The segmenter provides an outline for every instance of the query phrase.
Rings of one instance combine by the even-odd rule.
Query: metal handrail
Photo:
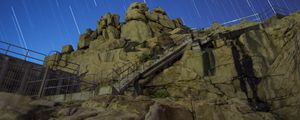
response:
[[[4,51],[4,55],[9,55],[7,54],[11,53],[18,56],[22,56],[25,57],[20,59],[27,61],[28,58],[34,60],[45,63],[51,61],[53,61],[55,63],[53,67],[59,67],[67,69],[73,71],[77,74],[79,74],[80,65],[79,64],[68,61],[67,62],[67,64],[69,64],[73,66],[75,66],[75,68],[70,67],[66,66],[62,66],[58,63],[62,61],[66,61],[67,60],[65,60],[61,58],[58,61],[54,60],[48,60],[44,59],[48,56],[50,56],[51,52],[50,51],[49,55],[48,55],[38,52],[25,48],[9,43],[2,41],[0,41],[0,45],[1,44],[8,47],[6,48],[0,48],[0,50]],[[30,53],[35,53],[33,54],[41,55],[43,58],[43,60],[35,57],[30,56]],[[17,48],[21,50],[25,50],[25,53],[22,53],[11,50],[11,49],[16,48]],[[60,54],[60,52],[56,51],[54,52]]]
[[[0,41],[0,43],[3,43],[8,45],[11,46],[25,50],[27,50],[31,52],[39,54],[45,56],[46,56],[48,55],[38,52],[28,49],[22,47],[9,43],[2,41]]]
[[[134,77],[135,77],[141,73],[150,69],[154,65],[159,63],[157,62],[164,60],[169,56],[175,52],[183,49],[186,45],[192,41],[193,40],[188,40],[184,42],[179,46],[174,46],[170,47],[166,50],[164,52],[161,58],[157,59],[154,60],[154,62],[148,65],[146,63],[140,62],[142,63],[137,62],[133,64],[130,64],[128,69],[126,69],[124,70],[128,73],[123,76],[123,75],[116,76],[118,77],[116,83],[112,83],[118,86],[119,90],[123,88],[120,88],[125,86],[122,86],[128,84],[128,81],[124,81],[124,80],[128,80],[129,76]],[[117,68],[120,69],[122,68]],[[124,66],[126,66],[125,64]]]
[[[262,22],[267,19],[274,15],[274,11],[278,14],[281,14],[286,15],[290,14],[293,10],[289,10],[278,6],[273,6],[274,10],[273,9],[267,8],[269,9],[265,9],[258,13],[253,14],[242,18],[240,18],[226,22],[222,23],[222,25],[233,25],[237,24],[241,21],[245,19],[249,19],[253,21]],[[260,18],[255,18],[255,17],[259,17]],[[250,19],[250,18],[254,18],[255,19]]]
[[[0,44],[7,46],[7,48],[0,48],[0,50],[4,51],[4,53],[2,54],[7,55],[10,53],[20,56],[21,56],[25,57],[21,59],[25,59],[23,60],[27,61],[27,57],[28,58],[39,61],[39,62],[43,62],[43,60],[30,56],[30,53],[34,53],[35,54],[40,55],[45,58],[46,56],[45,54],[38,52],[28,49],[22,47],[9,43],[2,41],[0,41]],[[10,50],[14,48],[17,48],[21,50],[25,50],[25,53],[27,54],[23,54]]]

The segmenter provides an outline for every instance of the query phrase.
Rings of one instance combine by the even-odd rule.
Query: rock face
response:
[[[6,93],[1,92],[0,95],[1,95],[0,102],[0,113],[1,111],[0,119],[3,120],[35,120],[44,119],[42,120],[50,119],[51,114],[54,110],[54,106],[56,103],[51,101],[41,100],[36,100],[32,99],[29,97],[18,95]]]
[[[210,43],[201,47],[202,55],[188,48],[181,60],[159,74],[150,83],[145,86],[145,91],[150,95],[164,94],[172,98],[185,98],[189,96],[195,99],[207,100],[216,102],[221,101],[240,107],[247,106],[249,111],[262,111],[249,115],[235,113],[231,115],[231,119],[253,119],[262,113],[270,112],[274,114],[265,114],[262,116],[268,116],[268,119],[284,119],[293,120],[299,118],[299,86],[298,82],[300,73],[299,68],[299,27],[300,23],[299,19],[300,15],[298,12],[285,17],[281,18],[271,18],[277,20],[271,20],[261,25],[259,29],[250,30],[239,35],[234,38],[222,38],[214,33],[222,32],[234,31],[247,24],[245,23],[240,26],[225,27],[217,25],[205,31],[199,31],[195,37],[201,39],[215,39]],[[228,113],[218,112],[221,108],[214,105],[210,109],[207,105],[201,113],[203,114],[208,113],[220,115],[224,115],[222,119],[229,119],[225,116],[232,114]],[[209,119],[214,119],[207,116],[203,116],[200,118]],[[239,99],[237,103],[231,101]],[[264,117],[256,119],[266,119]]]
[[[260,97],[272,105],[272,110],[282,118],[285,119],[297,119],[299,116],[300,107],[298,106],[300,102],[299,99],[299,82],[300,68],[299,64],[300,60],[299,57],[300,53],[299,46],[300,48],[299,23],[299,13],[295,13],[291,15],[271,24],[265,31],[266,34],[268,34],[269,42],[264,42],[260,45],[267,46],[264,44],[269,44],[268,46],[272,45],[272,49],[265,49],[267,55],[257,62],[257,66],[255,68],[256,71],[263,73],[265,72],[264,79],[260,83],[258,87],[258,92]],[[258,65],[264,65],[267,67],[265,68]]]
[[[127,39],[139,42],[141,42],[153,37],[153,36],[157,36],[165,32],[169,32],[176,28],[180,28],[184,26],[183,25],[180,19],[172,20],[168,17],[165,11],[161,8],[160,7],[156,8],[152,11],[148,11],[148,8],[145,3],[133,3],[128,9],[125,20],[127,20],[126,21],[122,27],[122,30],[121,37]]]
[[[123,25],[121,29],[122,31],[121,37],[127,39],[134,41],[135,41],[139,42],[144,41],[150,38],[152,38],[152,33],[150,28],[145,22],[136,20],[132,20]]]
[[[154,55],[154,51],[167,49],[171,46],[174,46],[174,40],[179,43],[185,39],[188,33],[182,31],[188,31],[179,19],[173,20],[170,19],[162,8],[157,8],[151,11],[150,12],[146,4],[137,2],[130,5],[126,13],[125,22],[121,23],[119,15],[110,13],[108,13],[101,17],[97,24],[96,30],[88,29],[80,36],[76,50],[75,52],[69,44],[62,49],[61,54],[56,54],[49,56],[46,65],[54,65],[55,61],[61,61],[57,63],[61,66],[72,67],[68,62],[80,64],[80,71],[79,72],[81,76],[86,76],[87,80],[96,79],[99,81],[110,82],[106,80],[107,75],[112,69],[124,64],[136,61],[144,61],[140,59],[148,58],[151,59],[156,57],[159,54]],[[173,38],[169,37],[173,34]],[[92,76],[97,76],[94,78],[90,77]],[[171,34],[167,33],[171,31]]]
[[[183,56],[173,64],[166,67],[150,78],[140,80],[138,84],[142,85],[144,95],[149,97],[109,96],[98,96],[87,101],[76,102],[67,107],[63,106],[55,107],[52,118],[59,119],[114,119],[179,120],[183,119],[208,120],[214,119],[229,120],[278,120],[282,119],[293,120],[299,118],[300,109],[299,104],[300,85],[298,81],[300,77],[299,55],[300,39],[300,13],[295,13],[285,17],[274,17],[262,24],[244,21],[239,25],[226,27],[216,23],[206,30],[191,30],[186,28],[180,19],[171,20],[162,8],[156,8],[150,11],[145,3],[133,3],[127,10],[124,24],[119,22],[119,16],[114,14],[107,14],[101,18],[95,31],[89,30],[80,37],[77,51],[72,51],[70,46],[63,47],[62,54],[53,55],[47,58],[53,60],[65,58],[69,61],[80,64],[80,73],[86,81],[92,80],[101,81],[101,86],[109,86],[112,81],[107,76],[110,72],[123,65],[136,62],[146,64],[151,64],[158,58],[163,57],[162,53],[173,46],[178,46],[185,41],[193,38],[194,42],[186,47]],[[133,88],[130,88],[125,94],[132,94]],[[65,60],[63,65],[69,66]]]

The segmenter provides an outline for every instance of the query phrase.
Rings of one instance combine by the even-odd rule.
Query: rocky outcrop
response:
[[[119,15],[115,14],[107,13],[106,15],[102,16],[99,22],[98,23],[96,31],[97,31],[98,37],[101,37],[105,39],[119,39],[120,37],[120,19]]]
[[[61,53],[57,53],[47,57],[46,65],[53,66],[58,63],[62,67],[74,68],[68,63],[75,63],[80,64],[80,75],[85,77],[86,80],[97,79],[106,82],[110,81],[106,79],[108,73],[112,71],[112,68],[135,61],[144,61],[144,59],[151,60],[151,58],[157,58],[160,50],[165,50],[172,46],[180,44],[184,39],[190,37],[187,29],[182,23],[180,19],[172,20],[168,17],[166,12],[161,8],[157,8],[151,11],[150,12],[146,4],[142,3],[134,3],[129,6],[123,23],[120,22],[120,17],[116,14],[108,13],[101,17],[97,24],[96,30],[87,29],[86,32],[81,35],[78,43],[77,50],[72,50],[72,46],[67,45],[62,49]],[[66,68],[65,71],[69,71]],[[89,77],[91,76],[97,76],[95,77]]]
[[[163,9],[159,7],[151,11],[148,11],[148,8],[145,3],[133,3],[128,9],[125,20],[127,20],[126,21],[122,27],[122,30],[121,37],[127,39],[139,42],[141,42],[153,37],[154,36],[159,36],[160,34],[169,32],[176,28],[182,28],[183,26],[182,22],[179,18],[175,20],[171,20]]]
[[[149,78],[142,79],[138,82],[142,86],[144,95],[149,97],[109,96],[98,96],[87,101],[77,102],[71,107],[59,106],[53,118],[62,119],[144,119],[149,120],[188,119],[220,119],[247,120],[256,119],[260,120],[297,119],[299,115],[299,81],[299,47],[300,13],[295,13],[285,17],[274,17],[262,24],[246,21],[234,26],[224,26],[215,22],[210,28],[203,30],[187,30],[180,19],[171,20],[162,8],[156,8],[150,11],[144,3],[134,3],[128,9],[124,23],[119,23],[119,15],[107,14],[101,18],[95,31],[89,30],[80,37],[77,51],[73,51],[70,46],[65,46],[60,54],[55,54],[47,58],[54,60],[65,58],[69,61],[80,64],[80,75],[87,81],[92,80],[101,81],[101,86],[109,86],[113,79],[106,79],[108,74],[129,63],[150,64],[162,56],[163,52],[174,46],[178,46],[188,39],[194,39],[193,43],[187,46],[181,58],[165,67]],[[132,95],[134,88],[130,87],[126,93]],[[65,66],[70,66],[65,62],[58,62]]]
[[[247,115],[234,113],[240,119],[252,119],[257,115],[267,112],[271,112],[261,116],[268,116],[268,119],[297,119],[299,110],[298,103],[298,84],[295,79],[299,79],[298,61],[299,51],[299,37],[298,33],[300,13],[295,13],[291,15],[280,19],[275,17],[271,19],[279,19],[277,20],[271,20],[261,25],[259,29],[249,30],[233,38],[223,38],[217,33],[230,33],[230,31],[237,31],[242,26],[250,26],[254,23],[244,23],[240,26],[226,27],[216,24],[211,28],[205,31],[199,31],[194,37],[201,39],[213,39],[213,41],[201,46],[201,50],[195,51],[192,46],[188,48],[181,59],[169,68],[164,70],[159,74],[155,76],[151,82],[145,86],[144,94],[156,97],[161,97],[182,98],[191,97],[194,99],[202,99],[212,101],[223,101],[227,103],[233,99],[240,100],[239,104],[233,103],[234,106],[243,106],[241,103],[248,107],[248,111],[262,111]],[[215,113],[213,114],[224,115],[222,119],[226,119],[226,115],[232,114],[228,113],[217,112],[220,108],[213,104],[210,112],[210,107],[206,106],[202,112]],[[207,119],[212,119],[214,118],[201,117]],[[266,119],[264,117],[256,119]]]
[[[263,58],[261,64],[265,63],[265,68],[260,67],[256,67],[256,71],[260,72],[260,69],[263,69],[266,74],[264,74],[263,78],[258,87],[258,92],[260,97],[269,102],[272,106],[272,111],[277,114],[280,118],[285,119],[297,119],[299,116],[300,107],[298,107],[300,102],[299,99],[299,84],[298,82],[300,73],[299,66],[299,57],[300,53],[299,48],[300,44],[299,43],[300,38],[299,33],[300,33],[299,28],[300,23],[299,18],[300,18],[299,13],[295,13],[291,15],[271,24],[269,27],[266,27],[265,32],[268,35],[269,45],[275,46],[270,50],[272,54],[270,54]],[[264,42],[264,44],[268,44],[268,43]]]

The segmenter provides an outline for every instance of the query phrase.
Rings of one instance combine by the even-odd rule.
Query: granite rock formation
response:
[[[240,25],[226,26],[216,23],[206,30],[192,30],[184,26],[180,19],[171,20],[163,9],[158,7],[150,11],[145,3],[133,3],[127,10],[125,22],[121,23],[118,15],[108,13],[99,20],[96,30],[88,29],[80,38],[77,51],[73,51],[71,46],[65,46],[60,54],[51,55],[48,59],[64,59],[81,65],[80,74],[86,81],[99,80],[102,86],[109,86],[111,81],[106,75],[123,64],[134,62],[151,63],[156,58],[161,57],[161,52],[173,46],[177,46],[187,39],[192,39],[200,44],[200,49],[194,49],[194,45],[188,45],[182,57],[174,63],[149,79],[139,81],[143,89],[144,96],[130,97],[134,89],[129,88],[123,96],[105,95],[100,95],[85,101],[64,102],[57,106],[53,106],[49,118],[58,119],[81,119],[92,120],[96,119],[153,120],[224,120],[279,120],[283,119],[292,120],[300,117],[299,97],[300,91],[299,77],[300,71],[299,44],[300,36],[300,13],[293,13],[288,16],[274,17],[262,23],[243,21]],[[45,64],[51,66],[51,61]],[[59,63],[65,66],[69,64]],[[19,108],[10,107],[14,110]]]

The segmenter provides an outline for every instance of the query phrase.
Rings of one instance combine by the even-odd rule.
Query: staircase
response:
[[[184,48],[189,44],[192,43],[192,40],[188,40],[184,42],[179,46],[173,47],[167,50],[163,53],[163,56],[153,62],[149,64],[141,63],[130,63],[116,69],[115,68],[111,74],[110,74],[113,81],[115,81],[112,86],[118,94],[122,94],[128,87],[131,84],[138,81],[140,79],[146,78],[165,68],[167,66],[177,60],[178,60],[178,58],[182,56],[184,52]]]

